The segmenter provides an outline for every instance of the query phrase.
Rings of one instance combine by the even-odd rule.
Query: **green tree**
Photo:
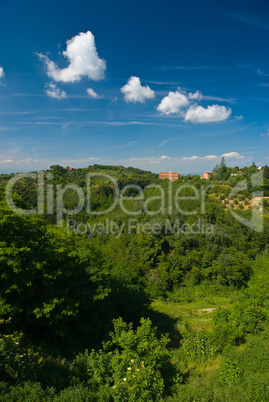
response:
[[[269,179],[269,168],[266,164],[263,169],[263,174],[265,179]]]

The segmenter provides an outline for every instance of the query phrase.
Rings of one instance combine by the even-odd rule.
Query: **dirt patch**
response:
[[[204,309],[198,310],[199,315],[200,314],[207,313],[211,313],[217,309],[215,308],[206,308],[208,309]]]

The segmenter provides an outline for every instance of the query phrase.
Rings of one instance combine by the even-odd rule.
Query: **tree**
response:
[[[263,169],[263,174],[265,179],[269,179],[269,168],[266,164]]]
[[[105,271],[106,266],[100,252],[89,246],[86,256],[74,249],[74,239],[64,233],[64,229],[54,228],[48,231],[40,218],[20,216],[3,207],[0,212],[0,298],[7,307],[4,319],[11,318],[11,329],[16,330],[22,330],[34,337],[46,338],[49,342],[56,338],[66,339],[83,334],[94,337],[107,321],[101,322],[109,309],[105,304],[111,291],[110,285],[111,279]],[[104,316],[101,320],[103,307]],[[113,318],[109,315],[109,321]]]

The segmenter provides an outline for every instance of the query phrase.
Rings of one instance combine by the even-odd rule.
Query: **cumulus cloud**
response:
[[[230,108],[224,106],[216,105],[209,106],[205,107],[198,105],[199,101],[213,98],[207,96],[203,96],[201,92],[197,89],[194,93],[190,92],[188,93],[180,88],[175,92],[170,91],[168,95],[163,98],[161,102],[157,107],[157,110],[166,115],[173,114],[171,113],[177,114],[181,117],[184,118],[185,122],[200,123],[213,122],[217,122],[226,120],[230,115],[232,111]],[[226,100],[219,98],[214,98],[216,100]],[[242,119],[244,117],[239,115],[238,119]]]
[[[203,97],[202,93],[198,90],[194,93],[189,93],[189,99],[194,100],[201,100]]]
[[[143,86],[142,87],[141,82],[139,77],[131,76],[133,77],[130,77],[126,85],[121,88],[121,92],[124,94],[124,98],[126,102],[139,102],[144,103],[146,99],[150,99],[155,97],[155,91],[151,90],[149,86]]]
[[[5,74],[4,71],[3,67],[1,65],[0,68],[0,78],[3,78]]]
[[[69,62],[68,67],[61,69],[51,60],[45,55],[41,53],[36,53],[45,64],[47,69],[47,75],[56,81],[69,82],[75,82],[80,81],[83,76],[86,76],[90,79],[97,81],[103,79],[105,74],[106,66],[105,60],[99,58],[96,48],[94,36],[89,30],[85,33],[80,33],[66,42],[67,46],[65,51],[63,51],[63,55]]]
[[[186,113],[185,117],[185,121],[189,121],[193,123],[198,123],[217,122],[227,120],[231,113],[231,109],[224,106],[215,105],[209,106],[205,108],[201,106],[195,105],[189,108]]]
[[[96,93],[92,88],[88,88],[87,91],[88,95],[92,97],[92,98],[99,99],[102,97]]]
[[[241,159],[245,157],[241,155],[237,152],[229,152],[231,153],[226,153],[222,155],[221,156],[225,158],[232,158]]]
[[[45,89],[45,93],[49,96],[56,99],[60,100],[67,97],[66,93],[58,88],[57,88],[55,84],[51,83],[49,84],[47,84],[47,88]]]
[[[188,98],[187,97],[183,91],[179,88],[178,88],[176,92],[174,92],[170,91],[168,95],[162,99],[161,103],[158,105],[157,110],[164,114],[168,115],[174,113],[179,113],[181,108],[184,107],[188,106],[189,102]]]

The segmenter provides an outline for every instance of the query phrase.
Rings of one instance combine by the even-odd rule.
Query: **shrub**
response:
[[[195,360],[204,361],[208,359],[209,357],[213,356],[213,350],[209,338],[209,333],[203,329],[198,331],[191,329],[189,325],[185,324],[185,329],[182,333],[183,338],[182,345],[185,354],[188,356],[189,360]]]
[[[170,354],[166,347],[169,340],[166,336],[162,336],[159,340],[156,336],[156,328],[152,328],[150,320],[142,318],[140,326],[134,331],[131,324],[126,324],[121,318],[114,321],[114,332],[110,334],[112,340],[103,344],[103,348],[97,352],[93,349],[90,354],[87,350],[82,354],[79,354],[73,362],[71,366],[71,370],[75,376],[73,381],[80,381],[94,390],[100,399],[109,399],[111,396],[114,400],[121,401],[135,401],[139,400],[156,401],[161,399],[166,385],[168,385],[168,377],[172,377],[172,368],[169,360]]]

